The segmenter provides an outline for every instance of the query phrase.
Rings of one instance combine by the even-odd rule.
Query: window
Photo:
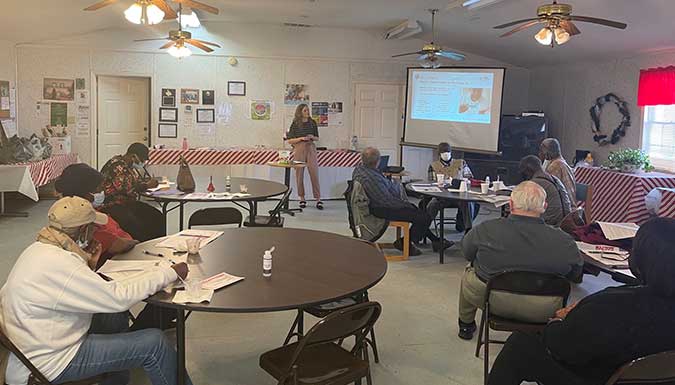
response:
[[[675,105],[657,105],[653,106],[644,106],[643,136],[643,149],[650,157],[652,163],[655,168],[671,172],[675,172]]]

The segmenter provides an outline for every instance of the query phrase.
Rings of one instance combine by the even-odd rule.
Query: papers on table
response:
[[[158,261],[134,260],[114,260],[108,259],[96,272],[103,274],[113,280],[120,280],[143,273],[143,272],[151,269],[158,265]]]
[[[188,297],[186,290],[177,290],[172,300],[173,303],[185,304],[186,303],[193,303],[210,302],[214,293],[214,290],[202,288],[198,295],[193,297]]]
[[[435,193],[439,193],[443,191],[439,188],[440,187],[429,184],[412,184],[412,189],[417,192],[424,192],[428,193],[432,192]]]
[[[223,287],[231,285],[244,279],[244,277],[235,276],[227,273],[223,272],[218,274],[211,277],[205,279],[201,281],[202,287],[204,289],[218,290]]]
[[[184,199],[189,200],[193,199],[196,200],[225,200],[250,196],[252,194],[244,193],[231,193],[227,192],[221,193],[217,193],[191,193],[184,196]]]
[[[222,231],[200,230],[191,229],[189,230],[184,230],[168,237],[166,239],[155,245],[155,247],[162,248],[168,248],[183,251],[187,250],[186,240],[192,238],[200,238],[200,247],[201,249],[224,233]]]
[[[617,268],[628,268],[628,262],[629,252],[618,247],[607,245],[595,245],[577,241],[577,245],[580,251],[587,255],[596,261],[608,267]]]
[[[176,184],[172,182],[165,182],[167,183],[162,183],[158,184],[158,186],[154,188],[148,188],[147,191],[152,192],[154,192],[162,190],[166,190],[170,189],[172,184]]]
[[[495,205],[495,207],[499,208],[509,203],[510,199],[510,197],[509,196],[499,195],[484,195],[482,199],[486,201]]]
[[[609,240],[616,240],[620,239],[633,238],[636,234],[639,229],[638,225],[634,223],[620,223],[598,222],[605,236]]]

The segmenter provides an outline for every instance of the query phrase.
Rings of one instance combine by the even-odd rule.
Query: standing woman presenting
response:
[[[318,210],[323,210],[323,204],[321,198],[318,174],[318,165],[315,141],[319,139],[318,130],[316,123],[310,116],[309,108],[307,104],[300,104],[296,109],[293,121],[287,133],[286,138],[289,144],[293,146],[294,155],[293,158],[296,161],[301,161],[306,163],[306,168],[309,173],[312,186],[313,197],[317,201],[316,206]],[[307,203],[305,199],[304,180],[304,169],[299,167],[296,171],[297,191],[300,199],[299,206],[304,209]]]

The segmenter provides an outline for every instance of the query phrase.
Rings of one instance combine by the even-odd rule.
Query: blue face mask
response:
[[[132,167],[137,170],[139,171],[143,171],[144,169],[144,163],[134,163]]]
[[[92,206],[95,208],[101,207],[103,204],[105,200],[105,193],[106,192],[103,191],[96,193],[93,194],[93,199]]]

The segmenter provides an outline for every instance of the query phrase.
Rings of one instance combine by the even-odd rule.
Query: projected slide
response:
[[[446,72],[418,71],[413,74],[412,88],[411,113],[410,118],[415,119],[467,123],[491,124],[491,108],[494,79],[494,73],[458,72]]]

